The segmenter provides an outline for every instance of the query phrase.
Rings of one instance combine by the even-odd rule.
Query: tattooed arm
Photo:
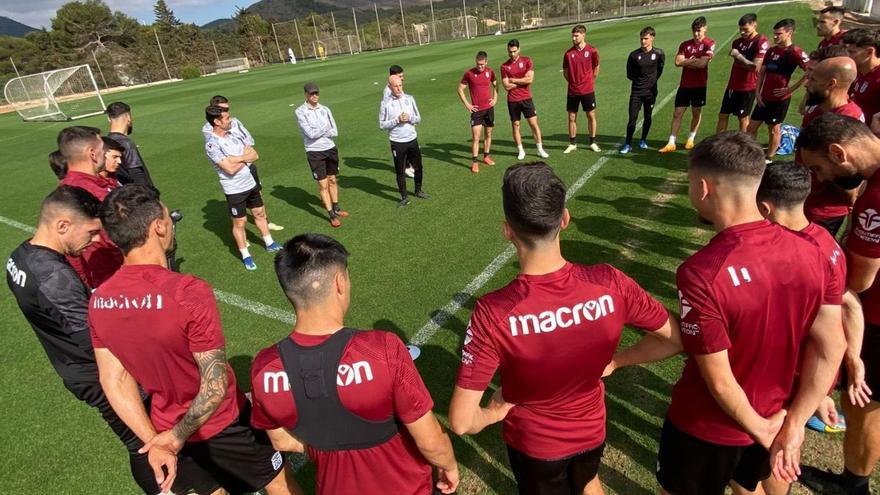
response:
[[[178,453],[182,448],[186,440],[202,426],[215,412],[225,398],[228,384],[226,355],[224,346],[210,351],[192,353],[199,369],[200,379],[200,388],[183,417],[172,429],[160,433],[151,439],[139,452],[148,452],[152,447],[160,446]]]

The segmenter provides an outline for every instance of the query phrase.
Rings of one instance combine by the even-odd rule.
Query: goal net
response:
[[[58,121],[77,119],[102,114],[106,108],[90,68],[87,64],[73,67],[44,72],[15,78],[8,81],[4,88],[4,97],[25,121],[43,120]]]
[[[236,72],[249,69],[250,65],[249,61],[247,57],[240,58],[228,59],[218,61],[215,66],[215,72],[219,74],[221,73]]]

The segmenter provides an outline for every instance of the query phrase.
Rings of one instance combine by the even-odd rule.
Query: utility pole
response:
[[[430,0],[430,10],[431,14],[432,30],[432,40],[436,42],[436,23],[434,13],[433,4],[433,0]]]
[[[108,87],[107,83],[100,65],[96,56],[95,50],[92,51],[94,61],[95,61],[98,70],[106,90]]]
[[[294,19],[295,30],[297,37],[298,43],[300,50],[300,55],[302,59],[305,59],[306,55],[304,51],[300,36],[300,34],[298,28],[298,23],[296,19]]]
[[[316,16],[312,15],[313,25],[315,35],[315,39],[316,45],[317,47],[317,43],[319,39],[319,37],[316,22],[315,17]]]
[[[380,49],[384,49],[384,42],[382,37],[381,26],[379,19],[377,7],[375,3],[374,4],[374,10],[376,18],[377,26],[377,30],[379,37],[380,45]]]
[[[284,59],[281,52],[274,23],[271,24],[271,25],[276,45],[277,51],[278,49],[279,60],[282,64],[284,61]]]
[[[401,15],[401,22],[403,30],[405,45],[408,45],[408,38],[406,32],[406,24],[404,14],[404,10],[402,4],[402,0],[399,0],[400,11]]]
[[[356,12],[354,8],[352,8],[353,17],[355,30],[356,30],[356,35],[358,42],[358,51],[359,53],[363,51],[362,48],[360,35],[358,25],[357,23]]]
[[[337,50],[337,55],[341,51],[340,49],[337,30],[336,26],[334,13],[331,10],[331,17],[333,29],[335,43]]]
[[[218,62],[220,61],[219,55],[214,40],[211,40],[212,45],[215,56]]]
[[[465,29],[466,39],[470,39],[469,26],[467,10],[466,5],[466,0],[462,0],[463,4],[463,20],[465,27]]]
[[[170,72],[168,68],[167,64],[158,36],[157,31],[153,28],[155,39],[156,39],[160,54],[161,57],[169,80],[172,79]]]
[[[498,11],[497,18],[499,30],[500,29],[503,33],[504,27],[502,23],[502,14],[500,4],[500,0],[497,0],[497,13]]]

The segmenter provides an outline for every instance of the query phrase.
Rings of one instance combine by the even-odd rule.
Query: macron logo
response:
[[[25,286],[27,277],[27,273],[22,270],[18,269],[12,258],[9,258],[7,262],[6,268],[9,275],[12,281],[21,287]]]
[[[858,219],[861,227],[867,231],[872,231],[880,226],[880,215],[878,215],[877,211],[873,209],[867,209],[858,215]]]
[[[577,304],[572,307],[561,307],[553,311],[544,311],[539,314],[529,314],[518,316],[509,316],[510,331],[513,337],[521,335],[548,333],[558,328],[567,328],[573,325],[581,325],[581,318],[591,322],[598,320],[614,312],[614,306],[613,299],[608,295],[604,295],[596,299]]]
[[[340,364],[337,371],[336,385],[340,387],[372,381],[374,378],[370,364],[365,361],[359,361],[351,365],[345,364]],[[263,372],[263,387],[265,393],[271,393],[288,392],[290,389],[289,378],[285,371],[277,372]]]
[[[161,294],[147,294],[140,298],[130,298],[123,295],[116,297],[110,297],[94,296],[92,299],[92,309],[108,309],[112,310],[119,309],[152,310],[163,310],[163,300]]]
[[[679,298],[680,302],[680,315],[682,319],[686,317],[688,313],[692,310],[692,306],[690,302],[685,299],[682,292],[678,291]]]

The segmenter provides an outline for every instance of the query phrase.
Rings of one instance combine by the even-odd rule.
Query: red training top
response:
[[[533,70],[533,64],[529,57],[520,56],[516,61],[508,59],[501,67],[502,78],[524,78],[529,71]],[[517,85],[517,87],[508,91],[507,100],[511,102],[516,102],[531,99],[532,95],[530,89],[530,85],[523,86]]]
[[[839,32],[827,39],[824,38],[819,42],[818,47],[819,49],[823,48],[827,46],[835,45],[839,45],[843,44],[843,39],[842,41],[843,35],[848,31],[844,30],[840,30]]]
[[[855,204],[852,215],[852,227],[846,242],[846,249],[856,254],[870,258],[880,258],[880,173],[875,173],[868,179],[866,188]],[[861,294],[861,298],[866,322],[875,325],[880,325],[880,281],[880,277],[876,277],[872,287]]]
[[[789,93],[783,99],[773,94],[774,89],[787,88],[792,74],[798,66],[805,71],[809,59],[808,54],[795,44],[787,47],[774,46],[768,50],[763,66],[765,74],[760,98],[765,101],[783,101],[791,98]]]
[[[574,46],[565,52],[563,59],[562,66],[564,73],[567,74],[568,84],[567,94],[572,96],[589,94],[595,92],[595,70],[599,65],[599,55],[597,50],[588,43],[585,43],[584,49],[579,49]]]
[[[737,50],[748,60],[752,62],[763,59],[769,47],[768,39],[763,35],[757,33],[752,38],[746,39],[740,37],[732,42],[732,48]],[[749,70],[734,61],[731,67],[731,71],[727,88],[730,90],[748,92],[753,91],[757,88],[758,75],[758,71],[753,70]]]
[[[483,71],[480,71],[475,67],[465,72],[461,80],[461,84],[466,84],[468,87],[472,106],[477,106],[477,112],[491,108],[490,102],[493,95],[493,84],[496,80],[494,72],[490,67],[486,67]]]
[[[715,41],[705,36],[701,41],[697,41],[690,39],[681,43],[678,49],[677,55],[684,55],[687,60],[707,57],[711,60],[714,56]],[[685,67],[682,70],[680,85],[681,88],[703,88],[707,87],[708,79],[708,66],[701,69],[697,69]]]
[[[868,73],[863,75],[859,74],[856,80],[850,88],[850,98],[861,108],[864,113],[865,121],[870,125],[873,116],[880,111],[880,64]]]

